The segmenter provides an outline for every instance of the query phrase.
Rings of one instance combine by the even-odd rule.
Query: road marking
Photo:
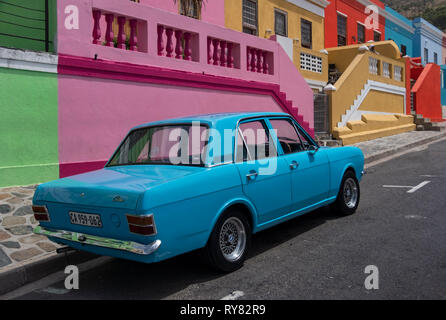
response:
[[[52,294],[58,295],[62,295],[70,292],[70,290],[66,289],[60,289],[51,287],[47,287],[49,288],[41,289],[40,291]]]
[[[413,186],[406,186],[390,185],[383,185],[383,187],[388,188],[413,188]]]
[[[230,294],[220,299],[221,300],[236,300],[241,297],[244,296],[244,292],[242,291],[235,291]]]
[[[413,193],[417,191],[417,190],[430,183],[430,181],[425,181],[416,186],[411,189],[412,190],[407,191],[407,193]]]
[[[383,185],[384,188],[408,188],[411,189],[406,192],[408,193],[413,193],[415,192],[424,186],[430,183],[432,181],[423,181],[423,182],[419,184],[416,186],[408,186],[390,185]]]

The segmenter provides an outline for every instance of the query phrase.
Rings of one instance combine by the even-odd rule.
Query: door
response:
[[[236,145],[236,164],[241,178],[243,190],[245,194],[252,202],[255,206],[258,213],[258,220],[259,224],[272,220],[290,212],[291,208],[291,176],[288,164],[283,157],[278,157],[277,148],[272,140],[265,122],[263,119],[256,119],[240,123],[237,134]]]
[[[281,151],[291,173],[292,211],[296,211],[313,205],[328,198],[329,186],[329,161],[324,149],[317,149],[315,144],[301,128],[290,118],[270,118],[269,122],[276,135]]]

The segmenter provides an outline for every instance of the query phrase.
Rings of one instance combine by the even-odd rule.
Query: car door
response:
[[[272,140],[266,122],[262,119],[254,119],[252,120],[240,122],[237,131],[235,146],[235,162],[240,175],[244,193],[252,202],[255,206],[258,214],[258,222],[261,224],[279,217],[287,213],[291,210],[291,176],[288,164],[283,157],[278,157],[277,151],[277,147]]]
[[[329,169],[329,160],[324,149],[319,149],[305,131],[299,127],[295,121],[287,117],[285,118],[269,118],[269,125],[273,129],[272,136],[276,135],[281,151],[291,173],[292,211],[300,210],[318,203],[328,198],[330,178]]]

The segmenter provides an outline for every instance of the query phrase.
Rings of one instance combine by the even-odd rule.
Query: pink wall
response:
[[[128,1],[116,0],[79,0],[75,3],[79,9],[79,29],[65,29],[65,21],[68,15],[65,11],[66,7],[73,3],[69,0],[58,0],[58,53],[62,54],[90,58],[96,57],[100,60],[116,61],[148,66],[156,66],[181,71],[212,75],[244,80],[276,84],[292,88],[292,90],[280,90],[288,95],[287,99],[292,101],[293,106],[298,108],[298,112],[313,129],[313,101],[308,86],[299,72],[294,72],[293,78],[280,73],[295,68],[293,62],[284,54],[281,46],[275,42],[224,28],[214,24],[207,23],[144,5]],[[137,41],[146,49],[141,52],[125,50],[93,44],[92,39],[93,24],[92,13],[93,9],[104,12],[111,12],[116,15],[125,16],[129,19],[138,19],[141,30]],[[192,33],[197,41],[193,54],[196,56],[196,61],[188,61],[158,55],[157,25],[165,25]],[[239,49],[234,52],[239,63],[239,68],[230,68],[213,65],[208,63],[208,37],[220,39],[231,42]],[[247,71],[247,48],[257,48],[267,52],[271,55],[270,68],[274,72],[267,74]],[[103,37],[106,30],[101,30]],[[207,6],[213,1],[208,0]],[[164,37],[164,46],[166,42]]]
[[[225,23],[225,17],[224,0],[204,0],[202,9],[201,14],[201,19],[202,21],[222,26],[224,27]],[[179,10],[179,0],[176,1],[172,0],[140,0],[140,4],[147,5],[167,11],[178,14]]]
[[[104,161],[108,159],[130,128],[143,123],[182,116],[219,112],[246,111],[284,111],[270,95],[241,93],[225,91],[183,87],[145,83],[140,83],[65,75],[60,75],[59,80],[59,159],[62,164],[77,162]]]
[[[217,25],[189,18],[145,5],[121,0],[77,0],[76,5],[79,9],[79,28],[65,28],[66,6],[71,5],[72,0],[58,0],[59,101],[59,153],[61,177],[101,167],[131,127],[146,122],[175,117],[203,113],[241,111],[283,111],[291,113],[311,134],[313,126],[313,93],[304,79],[278,43],[224,28]],[[105,13],[117,16],[125,16],[127,20],[136,19],[138,23],[138,51],[133,51],[100,45],[105,38],[104,25],[101,30],[102,40],[97,44],[93,43],[93,10],[100,10],[104,21]],[[162,36],[163,52],[159,52],[158,26],[164,26],[164,32],[169,28],[191,34],[192,61],[166,56],[166,32]],[[209,62],[210,39],[233,43],[234,67]],[[266,52],[269,69],[267,73],[251,71],[248,67],[248,52]]]

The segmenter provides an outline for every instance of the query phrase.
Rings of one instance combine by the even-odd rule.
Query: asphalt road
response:
[[[36,289],[18,298],[20,299],[220,299],[236,291],[242,292],[241,299],[446,299],[446,140],[431,145],[425,150],[411,153],[371,167],[361,183],[361,202],[356,215],[343,218],[334,217],[328,209],[322,209],[255,235],[250,256],[241,270],[225,275],[215,273],[202,264],[195,253],[184,255],[158,264],[148,265],[116,259],[80,274],[80,290],[65,290],[63,281]],[[363,284],[367,276],[364,272],[367,265],[375,265],[379,271],[379,290],[367,290]],[[411,194],[409,186],[415,187],[424,181],[431,181]],[[408,186],[386,188],[382,185]]]

